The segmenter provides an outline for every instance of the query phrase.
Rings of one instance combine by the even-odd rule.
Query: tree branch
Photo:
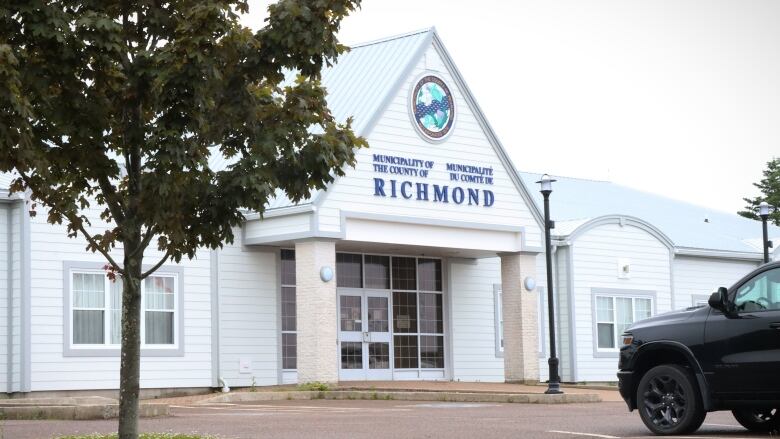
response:
[[[108,252],[97,243],[91,235],[87,232],[82,223],[75,215],[67,215],[68,218],[74,226],[76,226],[81,233],[82,233],[89,243],[103,255],[118,273],[123,274],[125,273],[118,263],[112,258]]]
[[[150,269],[142,274],[140,278],[141,280],[145,279],[152,274],[163,265],[167,261],[170,256],[170,251],[167,251],[161,260]]]
[[[136,256],[140,252],[147,248],[150,242],[154,235],[154,227],[149,227],[143,237],[138,247],[131,252],[129,256],[132,257]]]

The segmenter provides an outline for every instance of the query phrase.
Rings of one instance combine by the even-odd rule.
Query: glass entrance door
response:
[[[340,380],[387,380],[392,379],[392,356],[390,326],[390,296],[388,291],[356,290],[345,290],[339,292],[339,324]]]

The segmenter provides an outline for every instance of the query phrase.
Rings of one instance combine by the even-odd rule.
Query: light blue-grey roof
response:
[[[761,223],[738,215],[692,204],[631,188],[610,182],[556,176],[550,200],[551,217],[556,223],[555,235],[568,236],[579,227],[592,219],[608,215],[623,215],[635,217],[653,225],[668,237],[679,248],[755,253],[761,251]],[[540,174],[520,172],[521,177],[534,195],[534,200],[541,209],[543,201],[536,182],[541,178]],[[780,237],[780,227],[770,226],[770,237]]]
[[[350,51],[341,55],[333,66],[324,68],[322,74],[322,82],[327,91],[328,106],[336,120],[343,123],[351,116],[353,120],[353,131],[362,136],[367,135],[373,124],[380,115],[389,98],[395,93],[425,48],[430,44],[434,29],[430,28],[360,44],[352,45]],[[320,193],[313,194],[312,198],[295,204],[281,191],[277,191],[275,199],[268,202],[267,210],[311,203]],[[224,169],[232,163],[213,153],[209,165],[214,170]]]

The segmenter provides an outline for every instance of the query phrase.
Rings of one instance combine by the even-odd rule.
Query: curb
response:
[[[22,404],[14,406],[0,406],[0,419],[9,420],[101,420],[118,418],[119,410],[118,404],[80,405],[43,405]],[[143,418],[170,416],[170,410],[168,404],[158,404],[142,403],[139,407],[138,415]]]
[[[381,400],[414,401],[463,402],[517,403],[536,404],[594,403],[603,401],[598,394],[561,394],[553,395],[530,393],[479,393],[445,392],[367,391],[338,391],[300,391],[278,392],[239,392],[220,395],[200,401],[196,405],[205,405],[217,403],[228,403],[291,400],[312,400],[316,399],[335,400]]]

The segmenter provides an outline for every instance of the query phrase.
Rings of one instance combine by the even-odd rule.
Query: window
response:
[[[497,357],[503,357],[504,347],[504,339],[503,335],[504,331],[503,308],[502,298],[503,298],[501,286],[500,284],[493,284],[494,296],[494,310],[496,346],[495,347]]]
[[[613,296],[603,295],[595,295],[596,338],[598,350],[616,350],[620,344],[619,339],[622,333],[634,322],[650,317],[652,313],[652,298],[646,297],[636,297],[617,295]]]
[[[738,312],[752,312],[772,310],[780,310],[780,268],[775,268],[761,273],[749,280],[738,289],[734,300],[736,308]]]
[[[362,278],[362,273],[363,269],[362,264],[362,255],[358,254],[337,253],[336,258],[336,269],[337,287],[361,288],[363,287]]]
[[[123,285],[120,277],[114,281],[108,278],[101,268],[81,268],[71,267],[74,263],[66,263],[66,272],[68,276],[67,301],[68,305],[66,326],[69,334],[65,348],[65,355],[75,355],[84,354],[88,351],[101,356],[100,349],[108,348],[107,355],[117,355],[121,342],[121,314]],[[140,330],[143,349],[179,348],[179,286],[179,275],[165,272],[162,270],[144,279],[141,284],[141,315]]]
[[[296,295],[296,278],[295,255],[294,250],[284,249],[281,252],[280,265],[281,277],[280,281],[281,285],[281,334],[282,356],[282,369],[293,370],[297,368],[297,338]]]

